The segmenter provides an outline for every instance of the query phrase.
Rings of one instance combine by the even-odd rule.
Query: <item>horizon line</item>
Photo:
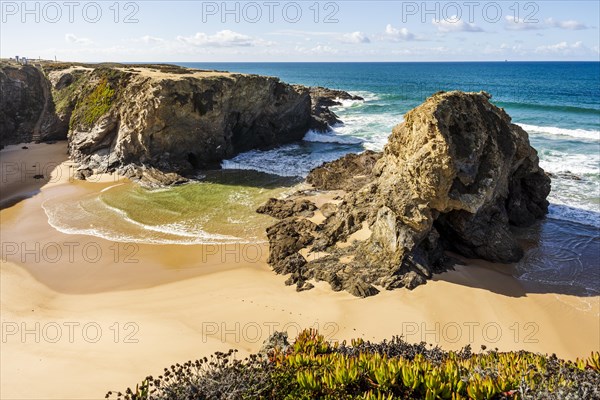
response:
[[[201,63],[254,64],[309,64],[332,63],[344,64],[379,63],[383,64],[400,63],[528,63],[532,62],[539,63],[554,63],[593,62],[600,63],[600,59],[596,60],[507,60],[474,60],[446,61],[442,60],[398,61],[379,61],[375,60],[371,61],[116,61],[112,60],[98,61],[57,60],[38,58],[26,58],[31,61],[41,61],[61,63],[74,62],[95,64],[110,63],[135,64],[157,64],[161,63],[165,64],[184,63]],[[12,57],[0,57],[1,61],[16,60]]]

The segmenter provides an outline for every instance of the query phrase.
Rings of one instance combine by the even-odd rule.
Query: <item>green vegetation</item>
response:
[[[111,86],[107,77],[102,77],[96,87],[86,96],[77,102],[70,122],[72,127],[78,124],[83,124],[86,126],[92,126],[98,119],[100,117],[109,111],[113,103],[113,98],[115,94],[115,90]]]
[[[473,354],[469,347],[457,352],[445,352],[436,347],[429,347],[424,344],[411,345],[398,338],[374,344],[354,339],[350,345],[328,342],[313,329],[300,333],[293,345],[278,346],[262,355],[254,355],[242,361],[235,359],[235,351],[216,353],[211,357],[172,366],[157,378],[149,376],[133,390],[129,389],[124,393],[116,393],[117,398],[130,400],[151,399],[169,400],[198,399],[396,399],[583,399],[600,399],[600,353],[594,352],[587,360],[565,361],[556,357],[530,353],[524,351],[503,353],[495,351]],[[109,392],[106,397],[113,397],[113,393]]]
[[[73,108],[75,102],[77,93],[81,90],[82,83],[85,81],[83,73],[79,72],[73,72],[74,81],[67,86],[59,90],[53,88],[52,92],[52,96],[54,101],[55,109],[58,114],[61,114],[68,111],[72,106]]]

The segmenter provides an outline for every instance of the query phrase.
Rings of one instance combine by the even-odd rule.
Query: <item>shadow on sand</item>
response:
[[[550,216],[531,227],[514,229],[515,234],[521,242],[525,251],[524,257],[516,264],[501,264],[478,260],[472,260],[453,255],[467,265],[456,267],[458,273],[446,273],[438,275],[433,279],[487,290],[510,297],[521,297],[531,294],[560,294],[581,297],[592,297],[600,295],[600,227],[598,223],[600,214],[564,206],[560,206],[562,211],[587,214],[590,225],[576,222],[563,220]]]

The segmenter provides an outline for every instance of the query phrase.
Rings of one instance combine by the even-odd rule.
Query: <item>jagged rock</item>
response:
[[[287,200],[283,200],[272,198],[270,198],[267,202],[259,207],[256,212],[268,215],[278,219],[282,219],[293,216],[299,216],[312,217],[317,208],[315,204],[305,199]]]
[[[269,357],[275,350],[280,351],[285,354],[290,346],[287,332],[283,332],[275,331],[264,341],[262,346],[258,353],[260,355],[264,357]]]
[[[435,94],[418,107],[408,112],[403,123],[395,127],[382,154],[371,154],[348,157],[321,166],[309,174],[311,183],[321,189],[343,189],[347,192],[335,211],[319,226],[302,225],[302,220],[294,220],[295,226],[303,226],[302,235],[312,240],[299,241],[287,236],[298,231],[279,224],[269,228],[270,249],[278,249],[269,259],[270,265],[278,265],[282,253],[276,239],[282,237],[293,243],[293,252],[301,251],[300,246],[328,253],[326,257],[307,261],[301,268],[302,276],[326,280],[356,295],[361,296],[377,294],[374,284],[389,289],[401,287],[413,288],[450,266],[451,259],[444,255],[444,250],[453,250],[465,256],[496,262],[514,262],[522,257],[523,251],[511,233],[510,226],[526,226],[547,214],[550,180],[540,167],[536,151],[530,146],[527,132],[512,123],[510,117],[501,109],[491,104],[487,93],[465,93],[456,91]],[[366,237],[350,245],[341,246],[356,232],[366,226],[368,230]],[[355,184],[351,177],[358,175],[361,170],[366,177],[361,184]]]
[[[310,87],[309,90],[311,101],[311,109],[312,119],[310,127],[312,129],[321,132],[325,132],[330,130],[332,126],[342,122],[336,114],[329,107],[343,104],[338,100],[364,100],[362,97],[353,95],[341,90],[335,90],[322,87]],[[303,90],[304,86],[296,86],[299,90]]]
[[[409,271],[409,272],[402,276],[401,281],[402,286],[406,287],[407,289],[411,290],[420,285],[426,283],[426,279],[421,275],[419,274],[414,271]]]
[[[300,292],[312,289],[313,287],[314,289],[314,285],[309,282],[305,281],[298,281],[296,289],[297,292]]]
[[[296,252],[290,255],[282,260],[273,267],[274,271],[279,274],[287,274],[300,273],[307,262],[305,258],[300,254]]]
[[[288,257],[310,244],[314,239],[312,232],[316,230],[316,225],[307,219],[297,220],[290,217],[280,221],[267,229],[267,236],[271,244],[268,262],[273,265],[277,265]]]
[[[554,173],[546,172],[546,175],[551,178],[559,178],[563,179],[579,181],[583,179],[579,176],[569,171],[565,171],[563,172],[559,172],[555,174]]]
[[[168,186],[179,185],[185,183],[189,181],[187,178],[183,177],[176,173],[172,172],[166,173],[162,171],[152,167],[147,167],[142,169],[141,177],[140,177],[139,181],[142,186],[153,188]]]
[[[331,203],[326,203],[321,206],[320,210],[322,214],[326,219],[337,212],[337,207],[335,204]]]
[[[375,295],[380,291],[373,286],[358,278],[352,278],[344,285],[344,289],[355,296],[363,298]]]
[[[94,174],[91,168],[87,167],[80,167],[75,171],[74,176],[74,178],[80,180],[85,180]]]
[[[344,190],[349,191],[356,190],[362,187],[367,183],[373,180],[372,170],[376,162],[381,158],[382,154],[368,150],[360,154],[349,154],[337,160],[325,164],[312,170],[307,176],[306,181],[319,189],[326,190]]]

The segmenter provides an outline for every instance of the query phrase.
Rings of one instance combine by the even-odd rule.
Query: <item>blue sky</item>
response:
[[[530,60],[599,60],[599,39],[600,1],[446,1],[435,2],[407,1],[294,1],[267,0],[233,2],[211,1],[65,1],[43,2],[2,1],[2,16],[0,32],[0,57],[26,56],[32,58],[86,61],[180,62],[317,61],[413,61]]]

